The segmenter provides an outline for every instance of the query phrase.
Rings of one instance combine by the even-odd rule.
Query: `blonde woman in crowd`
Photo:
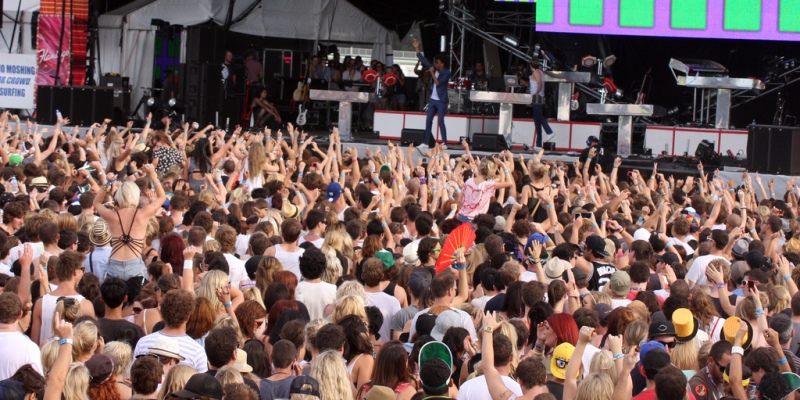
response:
[[[163,379],[163,382],[158,393],[157,400],[164,400],[168,398],[170,394],[183,389],[188,381],[197,371],[188,366],[182,365],[173,366]]]
[[[113,341],[106,344],[103,349],[103,354],[111,356],[116,360],[114,375],[117,389],[124,400],[125,399],[130,398],[132,394],[130,385],[125,382],[125,375],[133,362],[132,349],[130,345],[124,342]]]
[[[319,384],[321,399],[339,399],[343,400],[353,398],[355,394],[355,387],[350,381],[349,375],[340,355],[337,351],[328,350],[319,354],[312,365],[310,375],[312,378],[316,379]]]

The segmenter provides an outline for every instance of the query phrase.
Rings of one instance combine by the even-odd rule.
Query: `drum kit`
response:
[[[448,113],[457,114],[486,115],[496,115],[497,113],[494,103],[485,103],[473,102],[469,100],[469,95],[471,91],[488,91],[486,81],[482,82],[473,82],[468,78],[464,77],[460,77],[455,80],[448,83]]]

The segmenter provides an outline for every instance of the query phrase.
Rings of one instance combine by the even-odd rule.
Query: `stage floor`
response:
[[[644,148],[652,149],[652,154],[682,155],[686,153],[693,155],[698,144],[704,139],[716,144],[716,150],[721,153],[731,150],[735,154],[746,154],[747,140],[747,130],[707,129],[659,126],[646,126]],[[557,151],[579,151],[585,148],[587,139],[591,136],[600,137],[602,124],[589,122],[567,122],[548,120],[554,135],[544,137],[544,141],[554,143]],[[374,128],[381,139],[399,140],[403,129],[424,129],[426,117],[425,113],[417,112],[375,111]],[[448,143],[458,143],[460,137],[471,137],[476,133],[498,133],[498,117],[492,116],[447,114],[444,119],[447,129]],[[515,148],[521,148],[525,145],[535,147],[534,124],[533,119],[520,119],[514,118],[512,125],[511,141]],[[440,134],[438,121],[434,119],[432,130],[438,139]]]

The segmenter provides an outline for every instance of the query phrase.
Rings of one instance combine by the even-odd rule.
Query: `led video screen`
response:
[[[593,34],[707,38],[796,41],[800,39],[800,0],[536,0],[536,30],[540,32],[582,33]]]

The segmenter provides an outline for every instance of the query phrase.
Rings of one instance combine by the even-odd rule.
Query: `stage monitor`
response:
[[[796,41],[800,39],[800,0],[602,0],[536,0],[536,32],[547,32],[676,37],[765,40]]]

